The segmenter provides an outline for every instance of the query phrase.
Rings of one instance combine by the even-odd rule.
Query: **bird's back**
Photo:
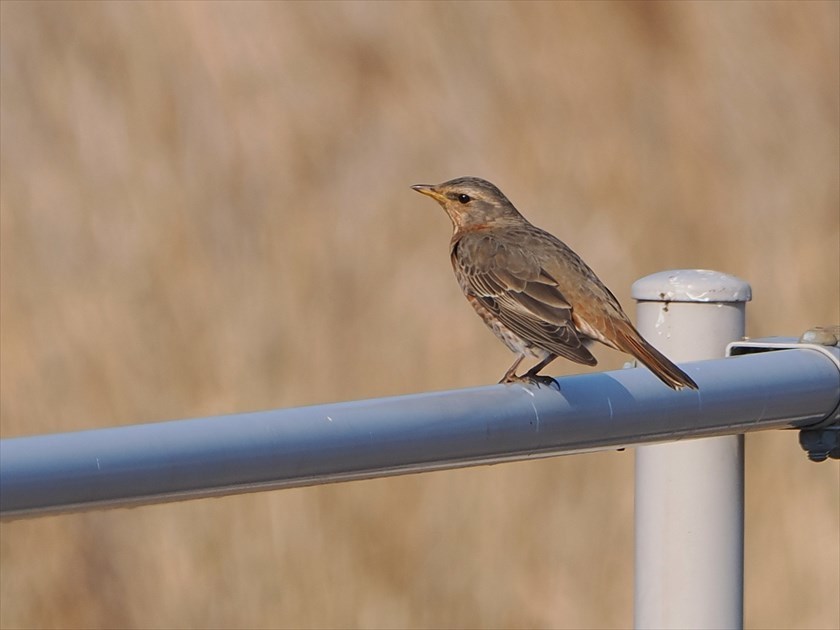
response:
[[[606,318],[615,318],[630,323],[615,296],[580,257],[576,252],[555,236],[529,223],[524,219],[522,228],[491,230],[492,237],[504,246],[522,250],[544,274],[556,280],[556,290],[562,294],[570,305],[580,331],[602,341],[600,334],[592,334],[604,327]]]

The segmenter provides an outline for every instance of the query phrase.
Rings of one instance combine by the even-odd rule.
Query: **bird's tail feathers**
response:
[[[649,343],[632,327],[628,326],[626,330],[622,328],[617,331],[622,350],[632,355],[641,362],[663,382],[668,386],[676,390],[686,387],[695,390],[699,389],[697,384],[682,370]]]

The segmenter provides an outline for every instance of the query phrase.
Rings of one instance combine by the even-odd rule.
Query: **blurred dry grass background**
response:
[[[705,267],[733,273],[753,283],[748,333],[797,335],[812,325],[840,322],[840,3],[745,3],[32,3],[0,3],[0,298],[0,382],[3,437],[381,396],[494,383],[511,360],[459,295],[447,258],[449,224],[439,207],[409,190],[409,185],[471,174],[496,182],[529,218],[575,247],[632,312],[629,287],[637,277],[668,268]],[[4,628],[347,627],[626,627],[632,623],[632,452],[588,455],[330,486],[4,523],[0,540],[0,623]],[[746,623],[751,628],[837,628],[840,624],[840,484],[838,463],[809,464],[790,432],[748,437]],[[624,357],[603,349],[601,368],[617,368]],[[556,374],[583,369],[558,361]]]

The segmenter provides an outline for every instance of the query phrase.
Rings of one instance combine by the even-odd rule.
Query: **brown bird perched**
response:
[[[587,347],[593,340],[633,355],[669,387],[699,389],[689,376],[652,346],[637,332],[615,297],[581,258],[559,239],[529,223],[495,185],[479,178],[462,177],[436,185],[414,185],[413,189],[436,200],[448,214],[454,229],[450,245],[451,260],[457,279],[469,302],[492,332],[518,356],[499,383],[522,382],[547,383],[553,380],[537,373],[559,356],[587,365],[595,365],[597,361]],[[514,373],[527,354],[540,361],[521,377]]]

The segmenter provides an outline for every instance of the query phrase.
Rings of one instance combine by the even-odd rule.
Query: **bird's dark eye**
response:
[[[469,203],[471,201],[471,197],[469,195],[463,194],[459,194],[457,199],[460,203],[465,204]]]

